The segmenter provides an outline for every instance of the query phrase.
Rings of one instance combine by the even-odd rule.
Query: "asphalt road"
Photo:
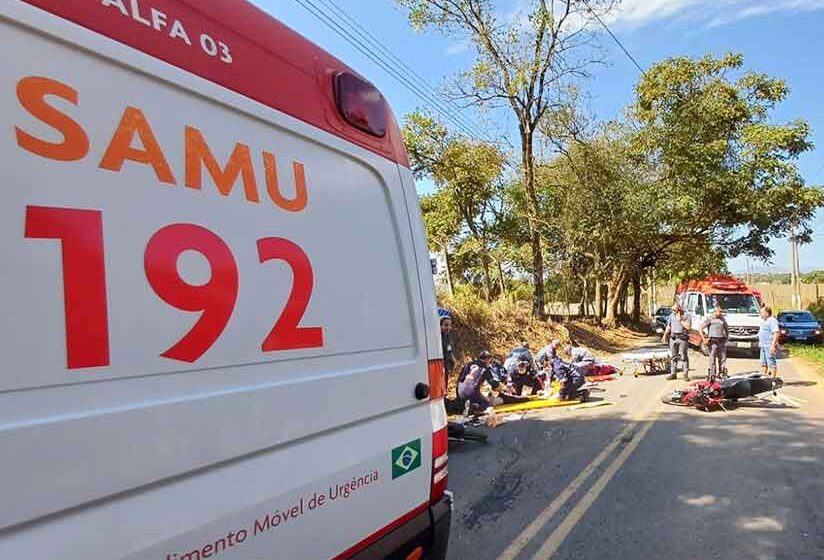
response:
[[[710,413],[660,403],[667,390],[685,382],[664,380],[664,376],[624,377],[600,384],[605,391],[596,395],[614,404],[585,410],[553,409],[532,413],[489,430],[488,445],[465,443],[450,446],[449,482],[456,502],[448,557],[453,560],[509,560],[524,559],[605,560],[691,559],[824,560],[824,379],[798,370],[789,359],[779,361],[779,374],[788,385],[770,402]],[[730,373],[758,371],[757,360],[732,357],[729,362]],[[693,353],[693,375],[706,374],[707,359]]]

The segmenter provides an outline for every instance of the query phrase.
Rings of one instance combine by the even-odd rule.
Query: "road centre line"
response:
[[[655,411],[643,424],[638,432],[602,474],[595,483],[583,496],[555,530],[549,536],[539,550],[532,558],[532,560],[548,560],[552,557],[568,535],[595,502],[611,480],[638,446],[654,423],[660,411]]]
[[[497,560],[514,560],[528,544],[538,533],[556,514],[607,458],[609,458],[618,446],[625,442],[627,438],[659,403],[656,395],[632,420],[573,480],[504,550],[497,558]],[[638,441],[640,437],[636,436],[632,442]]]

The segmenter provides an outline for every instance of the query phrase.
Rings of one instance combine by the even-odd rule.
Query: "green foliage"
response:
[[[771,110],[787,97],[789,90],[784,82],[761,74],[740,72],[744,61],[740,54],[729,54],[719,58],[708,56],[698,59],[683,57],[671,58],[653,66],[639,81],[633,114],[638,123],[638,132],[633,139],[637,154],[656,170],[656,184],[672,198],[665,203],[666,219],[659,224],[671,242],[687,237],[703,237],[726,257],[746,254],[766,260],[773,254],[767,245],[771,237],[785,236],[794,225],[800,239],[809,240],[809,221],[824,201],[821,188],[806,186],[795,162],[801,153],[812,149],[808,125],[800,120],[778,124],[771,119]]]
[[[818,320],[824,325],[824,300],[819,300],[812,303],[808,306],[808,310],[815,315]]]
[[[503,264],[509,253],[501,242],[501,232],[506,229],[502,178],[506,156],[495,146],[451,134],[439,120],[428,114],[418,111],[407,115],[402,131],[414,173],[419,177],[429,177],[438,188],[435,193],[421,197],[420,201],[426,230],[430,245],[434,249],[448,252],[453,279],[459,278],[483,288],[488,298],[506,287],[494,282],[495,270]]]
[[[524,190],[520,200],[527,219],[531,260],[529,268],[535,286],[533,312],[538,318],[544,316],[544,270],[542,246],[546,232],[541,231],[541,211],[535,181],[535,141],[541,122],[567,96],[572,80],[585,74],[587,67],[594,62],[591,46],[595,36],[594,27],[587,24],[594,18],[593,9],[602,12],[614,5],[614,0],[560,0],[551,2],[532,0],[520,8],[514,17],[502,18],[496,14],[497,3],[491,0],[396,0],[407,12],[410,23],[417,30],[432,29],[458,37],[474,46],[475,59],[470,67],[460,74],[452,92],[478,107],[511,110],[518,125],[522,180],[513,186]]]
[[[824,375],[824,347],[799,344],[789,344],[787,346],[792,357],[798,357],[807,362],[813,364],[821,375]]]
[[[484,288],[487,299],[494,296],[493,284],[520,297],[525,277],[532,276],[534,304],[543,303],[544,282],[552,299],[575,302],[594,298],[595,286],[608,288],[607,318],[615,318],[617,307],[630,286],[647,284],[651,270],[658,282],[676,282],[727,271],[726,260],[743,254],[763,261],[771,258],[770,240],[792,234],[802,242],[811,241],[810,219],[824,203],[824,190],[806,184],[797,167],[798,157],[813,148],[809,125],[801,119],[779,122],[773,113],[791,92],[784,80],[746,70],[740,53],[696,58],[674,57],[653,65],[641,78],[624,121],[591,125],[577,109],[578,89],[573,80],[587,64],[580,59],[592,37],[585,28],[572,32],[595,11],[606,9],[612,2],[527,2],[527,17],[499,18],[494,0],[399,0],[416,29],[435,29],[471,42],[476,60],[460,77],[453,91],[480,106],[512,109],[518,127],[522,175],[506,184],[503,180],[506,155],[494,146],[453,135],[436,119],[421,112],[409,115],[403,130],[415,174],[433,179],[439,191],[421,200],[431,244],[449,250],[456,274],[464,282]],[[545,160],[535,159],[537,137],[552,156]]]
[[[802,275],[802,282],[812,284],[820,284],[824,283],[824,271],[819,270],[807,273]],[[785,283],[789,283],[789,280]]]

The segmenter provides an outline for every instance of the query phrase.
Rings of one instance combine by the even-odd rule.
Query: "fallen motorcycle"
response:
[[[751,398],[761,394],[771,392],[775,395],[777,390],[782,387],[784,383],[782,379],[765,376],[759,373],[752,373],[710,380],[699,381],[683,389],[677,389],[662,398],[662,403],[683,406],[691,406],[706,411],[723,409],[736,403],[741,399]]]
[[[486,443],[488,439],[487,434],[481,431],[472,428],[476,425],[471,422],[463,422],[449,421],[447,425],[448,438],[449,442],[456,443],[461,443],[471,441],[481,443]]]

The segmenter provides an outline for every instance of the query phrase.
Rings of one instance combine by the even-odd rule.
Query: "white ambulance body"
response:
[[[246,2],[233,0],[4,0],[0,5],[0,169],[1,193],[0,354],[0,559],[315,560],[354,558],[443,558],[449,529],[443,377],[432,276],[414,186],[396,123],[379,92],[343,64]]]

